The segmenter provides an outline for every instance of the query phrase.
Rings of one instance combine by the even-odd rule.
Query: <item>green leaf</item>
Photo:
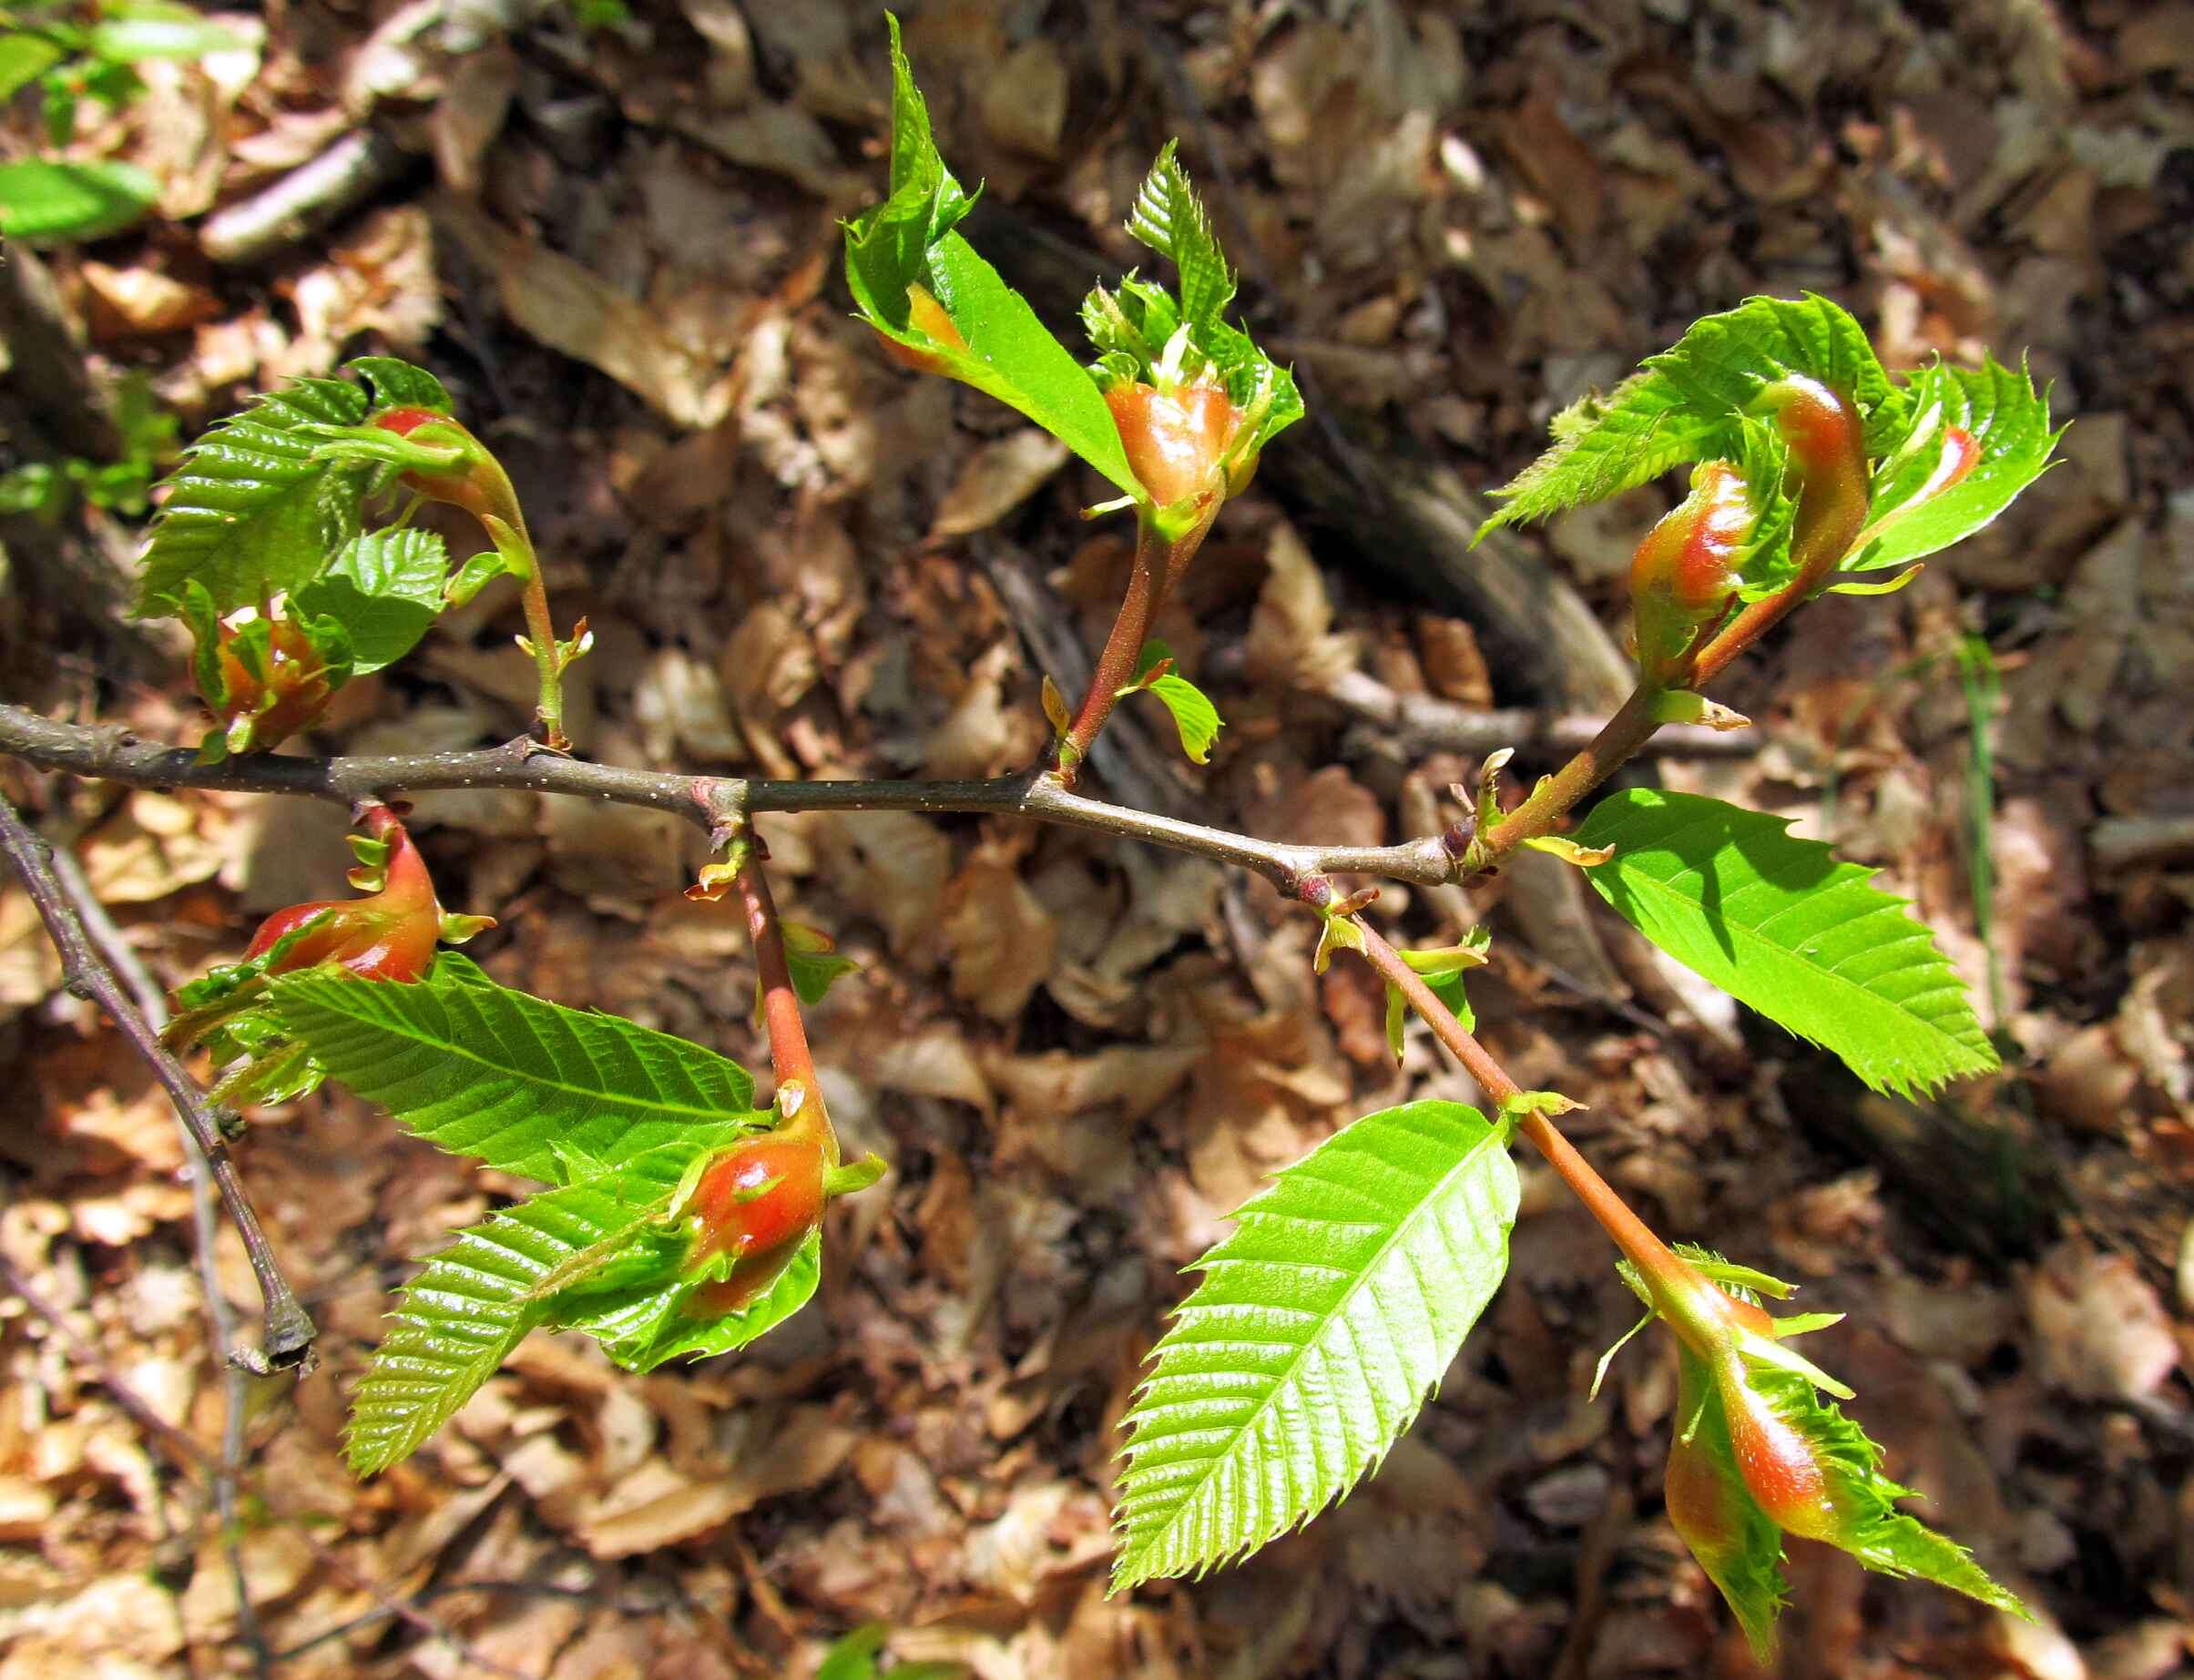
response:
[[[383,669],[411,650],[431,627],[442,609],[449,557],[442,536],[419,528],[390,529],[354,537],[338,552],[325,571],[292,593],[291,600],[298,614],[331,617],[342,624],[351,638],[352,677]]]
[[[154,616],[175,612],[186,580],[198,579],[222,614],[306,584],[357,531],[370,466],[313,460],[319,439],[306,428],[321,424],[354,425],[363,419],[368,405],[363,390],[350,382],[311,379],[256,397],[251,406],[209,429],[186,450],[181,466],[166,481],[169,492],[145,548],[138,616]]]
[[[183,5],[150,4],[148,0],[136,0],[127,6],[107,5],[104,17],[88,31],[88,51],[111,63],[130,63],[151,59],[196,59],[219,52],[250,50],[252,42]]]
[[[811,1230],[783,1270],[741,1311],[707,1320],[689,1315],[689,1301],[704,1278],[680,1271],[638,1281],[615,1291],[588,1290],[564,1301],[556,1315],[557,1324],[593,1335],[622,1368],[636,1372],[648,1371],[673,1359],[709,1357],[741,1349],[794,1314],[811,1298],[820,1282],[821,1243],[821,1230]]]
[[[1556,415],[1551,426],[1556,443],[1509,483],[1488,494],[1503,504],[1479,526],[1474,544],[1505,524],[1542,519],[1570,507],[1606,500],[1651,480],[1678,464],[1709,458],[1726,429],[1720,418],[1692,412],[1676,385],[1659,373],[1633,373],[1607,396],[1587,395]]]
[[[811,1005],[820,1003],[838,978],[858,970],[859,964],[853,960],[837,952],[834,942],[828,934],[807,924],[787,921],[781,923],[789,975],[801,1003]],[[762,1002],[760,982],[757,978],[756,1013],[760,1016]]]
[[[1682,463],[1720,457],[1757,469],[1757,444],[1746,441],[1743,412],[1769,384],[1793,372],[1808,375],[1851,396],[1863,419],[1870,453],[1885,453],[1906,431],[1909,398],[1890,381],[1856,320],[1830,300],[1811,293],[1797,300],[1755,296],[1733,310],[1699,320],[1668,351],[1650,358],[1607,397],[1588,396],[1556,416],[1551,426],[1555,445],[1506,485],[1490,494],[1505,504],[1480,526],[1476,541],[1504,524],[1546,517],[1566,508],[1610,498]],[[1777,554],[1771,546],[1746,573],[1752,593],[1764,593]]]
[[[1767,385],[1791,373],[1806,375],[1851,398],[1865,423],[1865,444],[1870,456],[1887,453],[1905,433],[1908,399],[1891,381],[1857,320],[1830,300],[1810,292],[1798,300],[1755,296],[1730,311],[1700,319],[1668,351],[1647,359],[1643,366],[1664,375],[1699,412],[1735,414],[1748,409]]]
[[[619,1169],[542,1193],[459,1233],[404,1288],[389,1333],[354,1396],[345,1441],[351,1466],[361,1475],[375,1474],[412,1453],[479,1388],[530,1329],[555,1321],[561,1277],[581,1280],[617,1263],[620,1250],[644,1251],[647,1222],[665,1212],[689,1166],[708,1145],[692,1140],[638,1152]],[[363,982],[352,983],[383,990],[403,989]]]
[[[1178,159],[1178,140],[1169,139],[1160,151],[1137,197],[1125,228],[1130,236],[1172,261],[1179,276],[1179,315],[1194,331],[1211,327],[1235,294],[1236,286],[1204,211]]]
[[[0,101],[11,100],[15,94],[65,57],[67,50],[58,43],[41,35],[17,32],[0,35]]]
[[[366,380],[372,391],[372,411],[395,407],[423,408],[446,416],[454,411],[445,386],[428,371],[397,358],[371,356],[355,358],[345,364],[345,371]]]
[[[1611,796],[1594,809],[1575,837],[1581,845],[1616,847],[1612,860],[1586,872],[1586,879],[1621,915],[1663,950],[1790,1031],[1833,1051],[1876,1090],[1909,1094],[1997,1066],[1997,1059],[1967,1000],[1962,982],[1903,901],[1867,885],[1873,871],[1836,860],[1828,846],[1789,836],[1787,820],[1691,795],[1636,789]]]
[[[493,984],[464,959],[444,952],[428,978],[408,985],[306,974],[280,977],[270,986],[282,1019],[333,1076],[441,1147],[512,1172],[555,1184],[566,1176],[558,1143],[614,1166],[642,1151],[700,1133],[719,1145],[772,1123],[773,1115],[753,1112],[751,1080],[740,1065],[699,1045],[612,1016],[571,1010]]]
[[[1205,1570],[1257,1547],[1311,1517],[1353,1485],[1406,1429],[1501,1280],[1516,1207],[1517,1176],[1497,1132],[1474,1108],[1428,1100],[1364,1116],[1321,1145],[1239,1212],[1237,1228],[1196,1265],[1204,1276],[1155,1351],[1156,1366],[1129,1414],[1116,1522],[1123,1543],[1112,1586]]]
[[[1145,689],[1161,702],[1172,716],[1185,754],[1198,765],[1208,764],[1211,747],[1223,723],[1212,702],[1199,688],[1177,674],[1170,672],[1148,681]]]
[[[1452,1013],[1465,1031],[1475,1031],[1475,1015],[1466,995],[1464,976],[1468,970],[1485,964],[1490,946],[1490,932],[1483,927],[1473,927],[1457,946],[1428,949],[1402,949],[1398,952],[1404,963],[1424,979],[1428,989]],[[1400,989],[1390,983],[1386,987],[1385,1033],[1391,1052],[1399,1064],[1403,1054],[1403,1033],[1408,1004]]]
[[[845,227],[847,280],[860,312],[879,333],[932,361],[940,370],[1005,402],[1052,433],[1122,490],[1139,500],[1146,498],[1129,465],[1109,411],[1091,377],[998,274],[953,228],[974,206],[937,156],[924,104],[915,87],[893,18],[890,24],[894,84],[891,197]],[[929,331],[914,319],[909,288],[918,288],[935,301],[961,341],[955,344]]]
[[[883,1648],[891,1630],[880,1621],[855,1629],[834,1643],[815,1672],[814,1680],[877,1680],[882,1672],[874,1661]],[[965,1680],[971,1670],[958,1662],[902,1661],[889,1670],[890,1680]]]
[[[2065,427],[2051,428],[2047,390],[2037,392],[2027,371],[2008,369],[1990,357],[1979,370],[1932,365],[1913,378],[1910,401],[1916,418],[1909,445],[1878,464],[1872,489],[1873,522],[1842,569],[1871,570],[1903,565],[1948,547],[1988,524],[2046,470]],[[1952,426],[1966,429],[1979,443],[1979,459],[1964,478],[1936,494],[1924,494],[1940,459],[1941,432]]]
[[[1827,1481],[1829,1501],[1836,1514],[1837,1531],[1822,1535],[1870,1569],[1899,1578],[1920,1576],[2002,1610],[2033,1619],[2026,1605],[1975,1563],[1968,1550],[1894,1508],[1894,1502],[1916,1495],[1881,1473],[1881,1449],[1833,1403],[1821,1400],[1811,1381],[1797,1372],[1760,1361],[1747,1362],[1751,1386],[1767,1399],[1777,1414],[1812,1444]]]
[[[0,235],[35,244],[56,240],[89,240],[117,231],[138,221],[159,199],[158,183],[150,174],[134,165],[112,160],[80,162],[27,159],[0,164]]]

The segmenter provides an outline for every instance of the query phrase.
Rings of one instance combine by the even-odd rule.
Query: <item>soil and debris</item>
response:
[[[1635,773],[1795,818],[1913,898],[1981,998],[2012,1071],[1924,1105],[1842,1084],[1806,1050],[1660,962],[1534,855],[1488,888],[1382,897],[1419,943],[1487,920],[1496,936],[1473,999],[1495,1052],[1576,1099],[1579,1145],[1671,1236],[1694,1235],[1850,1312],[1810,1350],[1856,1387],[1896,1478],[2038,1610],[2024,1625],[1798,1543],[1781,1671],[1794,1680],[2166,1680],[2194,1640],[2194,5],[905,1],[908,45],[957,173],[987,184],[970,231],[1053,320],[1138,256],[1117,229],[1144,168],[1169,135],[1244,273],[1243,308],[1317,412],[1271,449],[1158,628],[1229,723],[1207,770],[1128,715],[1097,769],[1114,795],[1266,836],[1371,843],[1426,832],[1493,741],[1472,743],[1487,708],[1605,709],[1630,548],[1667,486],[1464,554],[1478,493],[1536,452],[1547,416],[1758,291],[1817,290],[1851,307],[1893,362],[2025,356],[2076,423],[2064,464],[1912,589],[1832,600],[1731,673],[1720,697],[1760,721],[1741,752],[1658,757]],[[633,1378],[587,1343],[536,1337],[416,1460],[368,1486],[343,1468],[343,1402],[409,1261],[515,1189],[334,1096],[255,1116],[240,1156],[325,1363],[294,1386],[250,1385],[235,1522],[224,1533],[203,1467],[219,1459],[230,1387],[210,1355],[172,1118],[145,1073],[58,972],[19,891],[0,893],[0,1033],[20,1092],[3,1156],[0,1680],[271,1672],[303,1676],[805,1676],[855,1626],[886,1623],[899,1658],[1020,1676],[1730,1676],[1751,1672],[1726,1613],[1659,1513],[1674,1387],[1666,1339],[1640,1338],[1585,1400],[1594,1362],[1634,1311],[1601,1237],[1528,1171],[1509,1281],[1413,1430],[1373,1480],[1301,1533],[1199,1582],[1105,1594],[1116,1430],[1180,1272],[1267,1175],[1359,1113],[1469,1082],[1413,1035],[1398,1072],[1367,980],[1260,883],[1079,834],[972,819],[811,814],[762,820],[789,914],[830,930],[862,964],[813,1023],[833,1112],[892,1176],[835,1214],[816,1304],[743,1356]],[[116,382],[147,380],[188,437],[250,392],[361,352],[429,365],[514,471],[565,619],[585,613],[597,650],[572,671],[572,732],[590,757],[634,765],[823,776],[995,774],[1046,738],[1036,693],[1102,637],[1128,553],[1094,479],[974,393],[901,372],[848,317],[837,219],[879,191],[888,86],[880,10],[822,1],[347,0],[234,18],[259,46],[199,64],[158,62],[76,152],[129,158],[161,183],[158,216],[136,232],[5,268],[7,463],[110,447]],[[688,902],[699,838],[658,814],[470,791],[418,799],[442,898],[503,925],[473,948],[503,981],[754,1060],[752,972],[736,921]],[[171,985],[239,952],[255,914],[341,890],[339,812],[236,796],[126,792],[9,774],[148,963]],[[199,723],[176,640],[122,612],[134,527],[79,505],[57,524],[0,523],[9,698],[191,741]],[[321,750],[428,750],[516,733],[531,702],[513,596],[452,615],[419,652],[343,691]],[[214,1254],[232,1314],[255,1294],[232,1236]],[[26,110],[6,127],[10,156],[43,144]]]

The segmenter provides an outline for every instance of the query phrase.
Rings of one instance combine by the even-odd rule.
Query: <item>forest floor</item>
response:
[[[1902,595],[1835,599],[1732,671],[1719,696],[1758,721],[1734,751],[1645,759],[1633,773],[1788,815],[1913,898],[1969,981],[2007,1060],[1931,1105],[1847,1088],[1803,1045],[1679,983],[1552,860],[1532,854],[1481,891],[1389,890],[1379,902],[1417,943],[1485,921],[1494,961],[1473,985],[1482,1029],[1526,1084],[1588,1105],[1569,1134],[1669,1234],[1719,1246],[1851,1316],[1810,1350],[1855,1386],[1891,1472],[2038,1610],[2031,1626],[1798,1542],[1781,1672],[1794,1680],[2154,1680],[2189,1672],[2194,1634],[2194,5],[907,2],[907,43],[960,177],[987,184],[969,232],[1066,324],[1080,286],[1138,260],[1119,224],[1170,135],[1242,270],[1251,329],[1316,406],[1270,452],[1158,628],[1229,719],[1210,766],[1192,768],[1133,715],[1101,772],[1129,799],[1268,837],[1373,843],[1436,829],[1497,736],[1476,713],[1531,708],[1538,721],[1607,706],[1637,536],[1669,504],[1667,485],[1557,521],[1505,550],[1591,610],[1562,635],[1490,607],[1453,542],[1389,542],[1403,490],[1467,531],[1549,416],[1757,291],[1819,290],[1852,308],[1889,361],[2025,356],[2074,423],[2062,466]],[[1676,1367],[1663,1337],[1614,1360],[1597,1403],[1590,1373],[1636,1314],[1597,1227],[1528,1167],[1512,1273],[1419,1423],[1340,1508],[1248,1563],[1108,1599],[1116,1428],[1180,1277],[1267,1175],[1360,1114],[1419,1095],[1472,1095],[1427,1037],[1389,1056],[1368,974],[1344,961],[1314,976],[1314,927],[1263,884],[1089,835],[978,819],[840,814],[762,820],[790,914],[830,931],[860,967],[812,1023],[833,1113],[894,1170],[834,1216],[817,1303],[744,1354],[639,1378],[587,1342],[536,1337],[414,1460],[362,1486],[341,1454],[344,1403],[409,1263],[515,1187],[332,1095],[255,1116],[240,1160],[322,1334],[321,1369],[301,1382],[253,1385],[226,1546],[209,1506],[230,1391],[210,1355],[172,1115],[116,1035],[59,989],[36,917],[13,886],[0,895],[0,1042],[26,1098],[0,1149],[0,1680],[246,1674],[663,1679],[809,1674],[847,1630],[984,1677],[1739,1675],[1753,1671],[1713,1592],[1660,1513]],[[189,436],[249,391],[394,352],[431,366],[513,470],[565,617],[591,624],[573,700],[585,757],[782,777],[995,774],[1031,762],[1047,737],[1037,685],[1107,622],[1128,551],[1095,483],[1008,411],[898,369],[848,315],[836,221],[873,200],[883,178],[888,77],[878,8],[837,1],[649,4],[602,24],[586,4],[279,5],[241,21],[263,49],[156,65],[82,153],[155,172],[161,212],[115,239],[44,254],[97,388],[138,372]],[[451,908],[502,924],[471,949],[499,980],[758,1063],[744,932],[685,897],[700,837],[658,813],[455,791],[416,799],[422,842]],[[171,985],[240,952],[256,915],[342,891],[342,819],[332,808],[8,775]],[[177,642],[95,608],[133,533],[103,514],[6,528],[10,592],[0,602],[6,698],[189,742],[202,726]],[[491,592],[407,661],[343,689],[314,750],[426,750],[509,738],[532,698],[514,597]],[[372,190],[329,218],[288,225],[256,198],[348,136],[379,137]],[[17,386],[16,460],[49,448],[60,394]],[[1403,736],[1396,696],[1443,702],[1445,734]],[[235,1311],[255,1299],[239,1246],[216,1247]]]

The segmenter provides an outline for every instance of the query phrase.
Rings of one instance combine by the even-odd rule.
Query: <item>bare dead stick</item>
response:
[[[237,1172],[216,1113],[189,1074],[166,1048],[91,941],[55,874],[47,844],[29,829],[8,801],[0,798],[0,847],[22,880],[63,962],[66,987],[72,994],[98,1003],[117,1025],[165,1088],[199,1152],[244,1245],[261,1293],[263,1306],[262,1347],[239,1345],[227,1350],[228,1359],[256,1375],[309,1368],[316,1332],[312,1321],[283,1276]]]

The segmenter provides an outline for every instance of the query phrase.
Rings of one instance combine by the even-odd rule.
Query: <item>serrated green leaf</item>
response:
[[[1555,445],[1492,496],[1504,504],[1479,529],[1477,541],[1495,528],[1614,496],[1679,464],[1714,458],[1748,460],[1742,413],[1768,384],[1791,373],[1802,373],[1851,395],[1864,422],[1869,453],[1885,453],[1905,431],[1910,402],[1882,368],[1862,328],[1841,307],[1811,292],[1799,300],[1760,297],[1696,322],[1670,350],[1653,356],[1605,399],[1589,396],[1560,413],[1551,424]],[[1761,554],[1758,577],[1749,566],[1746,580],[1763,593],[1776,556],[1771,547]]]
[[[1819,1537],[1849,1553],[1868,1568],[1900,1578],[1920,1576],[2006,1612],[2032,1617],[2021,1600],[1988,1577],[1964,1548],[1894,1508],[1896,1501],[1915,1495],[1881,1472],[1881,1449],[1833,1403],[1821,1400],[1811,1381],[1795,1372],[1756,1361],[1748,1369],[1752,1388],[1767,1398],[1775,1413],[1810,1442],[1824,1474],[1837,1527]]]
[[[450,557],[442,536],[416,527],[361,534],[338,551],[324,571],[292,593],[291,600],[299,614],[332,617],[350,635],[352,677],[381,670],[410,651],[432,626],[442,608]]]
[[[423,408],[444,415],[452,413],[454,406],[445,387],[433,372],[404,361],[391,357],[370,356],[352,359],[345,364],[345,371],[366,380],[372,391],[372,411],[393,407]]]
[[[34,244],[56,240],[88,240],[112,234],[140,220],[159,198],[158,183],[150,174],[132,164],[111,160],[72,162],[44,159],[27,159],[0,164],[0,236]]]
[[[276,978],[270,988],[282,1020],[334,1077],[444,1150],[549,1183],[561,1178],[558,1142],[614,1166],[638,1153],[689,1136],[697,1127],[721,1140],[769,1125],[775,1116],[752,1111],[752,1082],[740,1065],[697,1044],[614,1017],[572,1010],[486,982],[475,966],[444,952],[426,980],[403,984],[306,974]]]
[[[1197,199],[1178,158],[1178,139],[1169,139],[1160,151],[1138,194],[1125,228],[1128,235],[1170,260],[1179,273],[1179,314],[1195,331],[1215,324],[1237,290],[1201,203]]]
[[[1613,795],[1595,809],[1575,837],[1582,845],[1616,847],[1613,860],[1586,872],[1586,879],[1615,910],[1660,948],[1788,1030],[1836,1053],[1873,1089],[1907,1095],[1997,1066],[1997,1059],[1965,996],[1964,986],[1903,901],[1867,885],[1874,871],[1836,860],[1830,847],[1788,835],[1787,820],[1691,795],[1636,789]]]
[[[1144,687],[1165,706],[1173,718],[1183,750],[1192,761],[1199,765],[1209,763],[1209,750],[1223,722],[1209,698],[1193,684],[1173,671],[1148,681]]]
[[[893,75],[892,191],[886,201],[845,226],[845,271],[857,308],[876,331],[933,361],[943,371],[1004,402],[1045,428],[1124,491],[1141,499],[1144,494],[1127,461],[1116,425],[1093,380],[1022,300],[954,229],[974,206],[937,156],[924,102],[914,85],[894,18],[889,20]],[[962,341],[955,345],[925,331],[912,316],[909,290],[916,286],[934,299]]]
[[[650,1219],[664,1211],[692,1160],[709,1145],[690,1140],[636,1153],[619,1169],[538,1194],[456,1235],[404,1288],[390,1331],[353,1398],[345,1442],[351,1465],[360,1475],[373,1475],[412,1453],[479,1388],[530,1329],[556,1321],[561,1276],[580,1279],[618,1261],[620,1250],[645,1251],[642,1234]],[[641,1252],[640,1264],[661,1263],[661,1254]]]
[[[1699,320],[1670,350],[1647,359],[1643,365],[1664,375],[1701,412],[1735,414],[1748,408],[1767,385],[1792,372],[1808,376],[1851,398],[1863,420],[1868,455],[1887,453],[1907,429],[1908,400],[1882,366],[1864,331],[1850,314],[1827,298],[1808,292],[1799,300],[1754,296],[1732,310]]]
[[[1663,376],[1650,372],[1632,374],[1604,398],[1589,394],[1557,414],[1551,425],[1555,444],[1505,484],[1488,494],[1503,504],[1478,528],[1474,544],[1505,524],[1546,518],[1567,508],[1605,500],[1648,482],[1678,464],[1710,458],[1728,430],[1722,417],[1694,412],[1676,386]]]
[[[356,532],[370,469],[362,463],[317,462],[311,455],[320,440],[305,428],[319,424],[356,425],[368,411],[365,392],[349,381],[298,380],[209,429],[186,450],[182,463],[166,482],[169,493],[146,545],[138,615],[147,617],[172,613],[187,580],[197,579],[223,615],[307,583]]]
[[[1116,1522],[1123,1547],[1112,1578],[1115,1591],[1154,1577],[1199,1573],[1264,1543],[1342,1496],[1400,1438],[1499,1284],[1518,1197],[1515,1170],[1496,1132],[1474,1108],[1428,1100],[1364,1116],[1320,1145],[1239,1212],[1237,1228],[1196,1265],[1203,1278],[1153,1353],[1157,1364],[1129,1414]]]
[[[2047,389],[2037,392],[2026,369],[2010,370],[1988,356],[1980,370],[1932,365],[1913,379],[1910,402],[1923,432],[1916,448],[1883,461],[1873,485],[1871,538],[1863,534],[1844,570],[1872,570],[1903,565],[1948,547],[1988,524],[2046,470],[2065,427],[2051,428]],[[1939,460],[1941,430],[1953,425],[1972,433],[1979,445],[1979,459],[1964,478],[1940,493],[1919,501]]]

